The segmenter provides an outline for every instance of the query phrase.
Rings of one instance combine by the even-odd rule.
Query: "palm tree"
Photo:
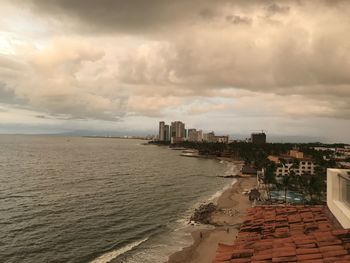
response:
[[[274,162],[268,161],[266,164],[265,174],[264,175],[262,179],[265,186],[266,190],[269,200],[271,200],[271,186],[276,184],[276,178],[274,173],[276,168],[276,166]]]
[[[325,184],[323,178],[319,176],[317,176],[317,174],[310,176],[309,188],[309,192],[311,200],[315,200],[320,201],[321,198],[324,190],[325,188]]]
[[[302,196],[303,200],[304,203],[309,192],[310,180],[308,179],[312,176],[310,174],[306,174],[306,173],[302,175],[296,177],[296,188],[298,189]]]
[[[284,200],[286,205],[287,203],[287,196],[288,190],[293,184],[295,187],[297,180],[297,176],[300,176],[296,174],[295,170],[299,168],[299,160],[295,159],[294,159],[291,166],[289,166],[288,173],[287,175],[283,176],[282,182],[281,185],[284,190]],[[283,166],[286,167],[286,161],[283,159],[280,160]]]
[[[291,180],[291,176],[288,174],[284,176],[283,177],[281,184],[282,187],[284,191],[284,201],[286,205],[287,202],[287,194],[289,186]]]

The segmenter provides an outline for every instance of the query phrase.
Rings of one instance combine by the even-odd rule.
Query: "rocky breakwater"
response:
[[[209,204],[204,204],[197,208],[192,216],[191,215],[190,221],[193,222],[204,224],[211,224],[211,216],[213,212],[217,210],[217,206],[216,205],[212,203],[207,203]]]

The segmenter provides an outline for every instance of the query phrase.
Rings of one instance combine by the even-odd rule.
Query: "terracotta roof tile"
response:
[[[350,230],[340,229],[336,229],[326,215],[322,206],[258,206],[256,207],[247,209],[245,220],[241,227],[234,244],[230,245],[219,244],[214,262],[246,263],[297,262],[307,263],[350,262]]]
[[[314,254],[309,254],[301,255],[297,255],[297,259],[298,261],[307,260],[318,259],[322,259],[322,257],[323,259],[322,254],[318,253]]]

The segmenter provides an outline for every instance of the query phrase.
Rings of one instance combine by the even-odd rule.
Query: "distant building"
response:
[[[185,123],[178,121],[171,122],[171,125],[166,125],[164,121],[159,121],[159,128],[158,141],[167,141],[173,143],[177,143],[185,141],[199,142],[203,142],[203,141],[207,142],[216,143],[229,143],[229,135],[220,136],[216,136],[214,132],[205,133],[201,130],[197,130],[193,128],[185,130]]]
[[[170,141],[170,129],[169,125],[166,125],[164,121],[160,121],[159,124],[159,131],[158,140],[161,141]]]
[[[203,141],[208,142],[216,142],[215,134],[212,130],[212,132],[206,133],[203,134]]]
[[[202,130],[198,130],[196,133],[196,137],[198,142],[202,142],[203,140],[203,131]]]
[[[214,132],[212,131],[213,132],[205,133],[203,135],[203,141],[208,142],[214,143],[218,142],[223,143],[228,143],[229,141],[229,136],[216,136]]]
[[[215,136],[217,141],[218,142],[227,144],[229,141],[229,136],[228,135],[226,136]]]
[[[165,141],[165,123],[164,121],[160,121],[159,124],[159,137],[158,135],[159,141]]]
[[[315,164],[311,158],[307,157],[304,156],[303,152],[301,152],[297,150],[291,150],[288,154],[277,156],[272,155],[268,156],[269,160],[274,162],[278,165],[277,166],[275,173],[277,178],[285,176],[289,174],[292,169],[294,171],[296,175],[300,175],[307,174],[313,175],[315,172]]]
[[[170,133],[170,127],[169,125],[165,125],[164,128],[165,131],[164,132],[165,135],[164,136],[165,141],[169,141],[171,140]]]
[[[203,134],[202,130],[190,129],[188,129],[188,133],[187,140],[193,142],[202,142],[203,140]]]
[[[293,149],[295,150],[290,150],[289,152],[289,156],[295,158],[300,159],[304,158],[304,156],[303,152],[298,151],[300,150]]]
[[[266,142],[266,135],[263,131],[262,133],[252,133],[251,136],[251,142],[255,144],[265,144]]]
[[[196,141],[197,141],[197,133],[196,129],[188,129],[188,135],[187,137],[188,141],[193,141],[191,142]]]
[[[174,121],[176,122],[172,122],[170,128],[170,133],[171,141],[172,143],[181,142],[185,140],[186,136],[186,132],[185,125],[183,122],[179,121]]]

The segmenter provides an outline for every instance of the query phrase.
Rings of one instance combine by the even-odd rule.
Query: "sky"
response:
[[[186,128],[199,128],[205,131],[248,137],[251,132],[263,130],[269,135],[281,138],[303,138],[312,141],[319,140],[325,142],[350,142],[350,2],[338,0],[293,1],[245,0],[175,0],[73,0],[0,0],[0,133],[57,133],[87,131],[93,133],[126,134],[156,134],[159,120],[167,121],[181,120],[186,123]]]

